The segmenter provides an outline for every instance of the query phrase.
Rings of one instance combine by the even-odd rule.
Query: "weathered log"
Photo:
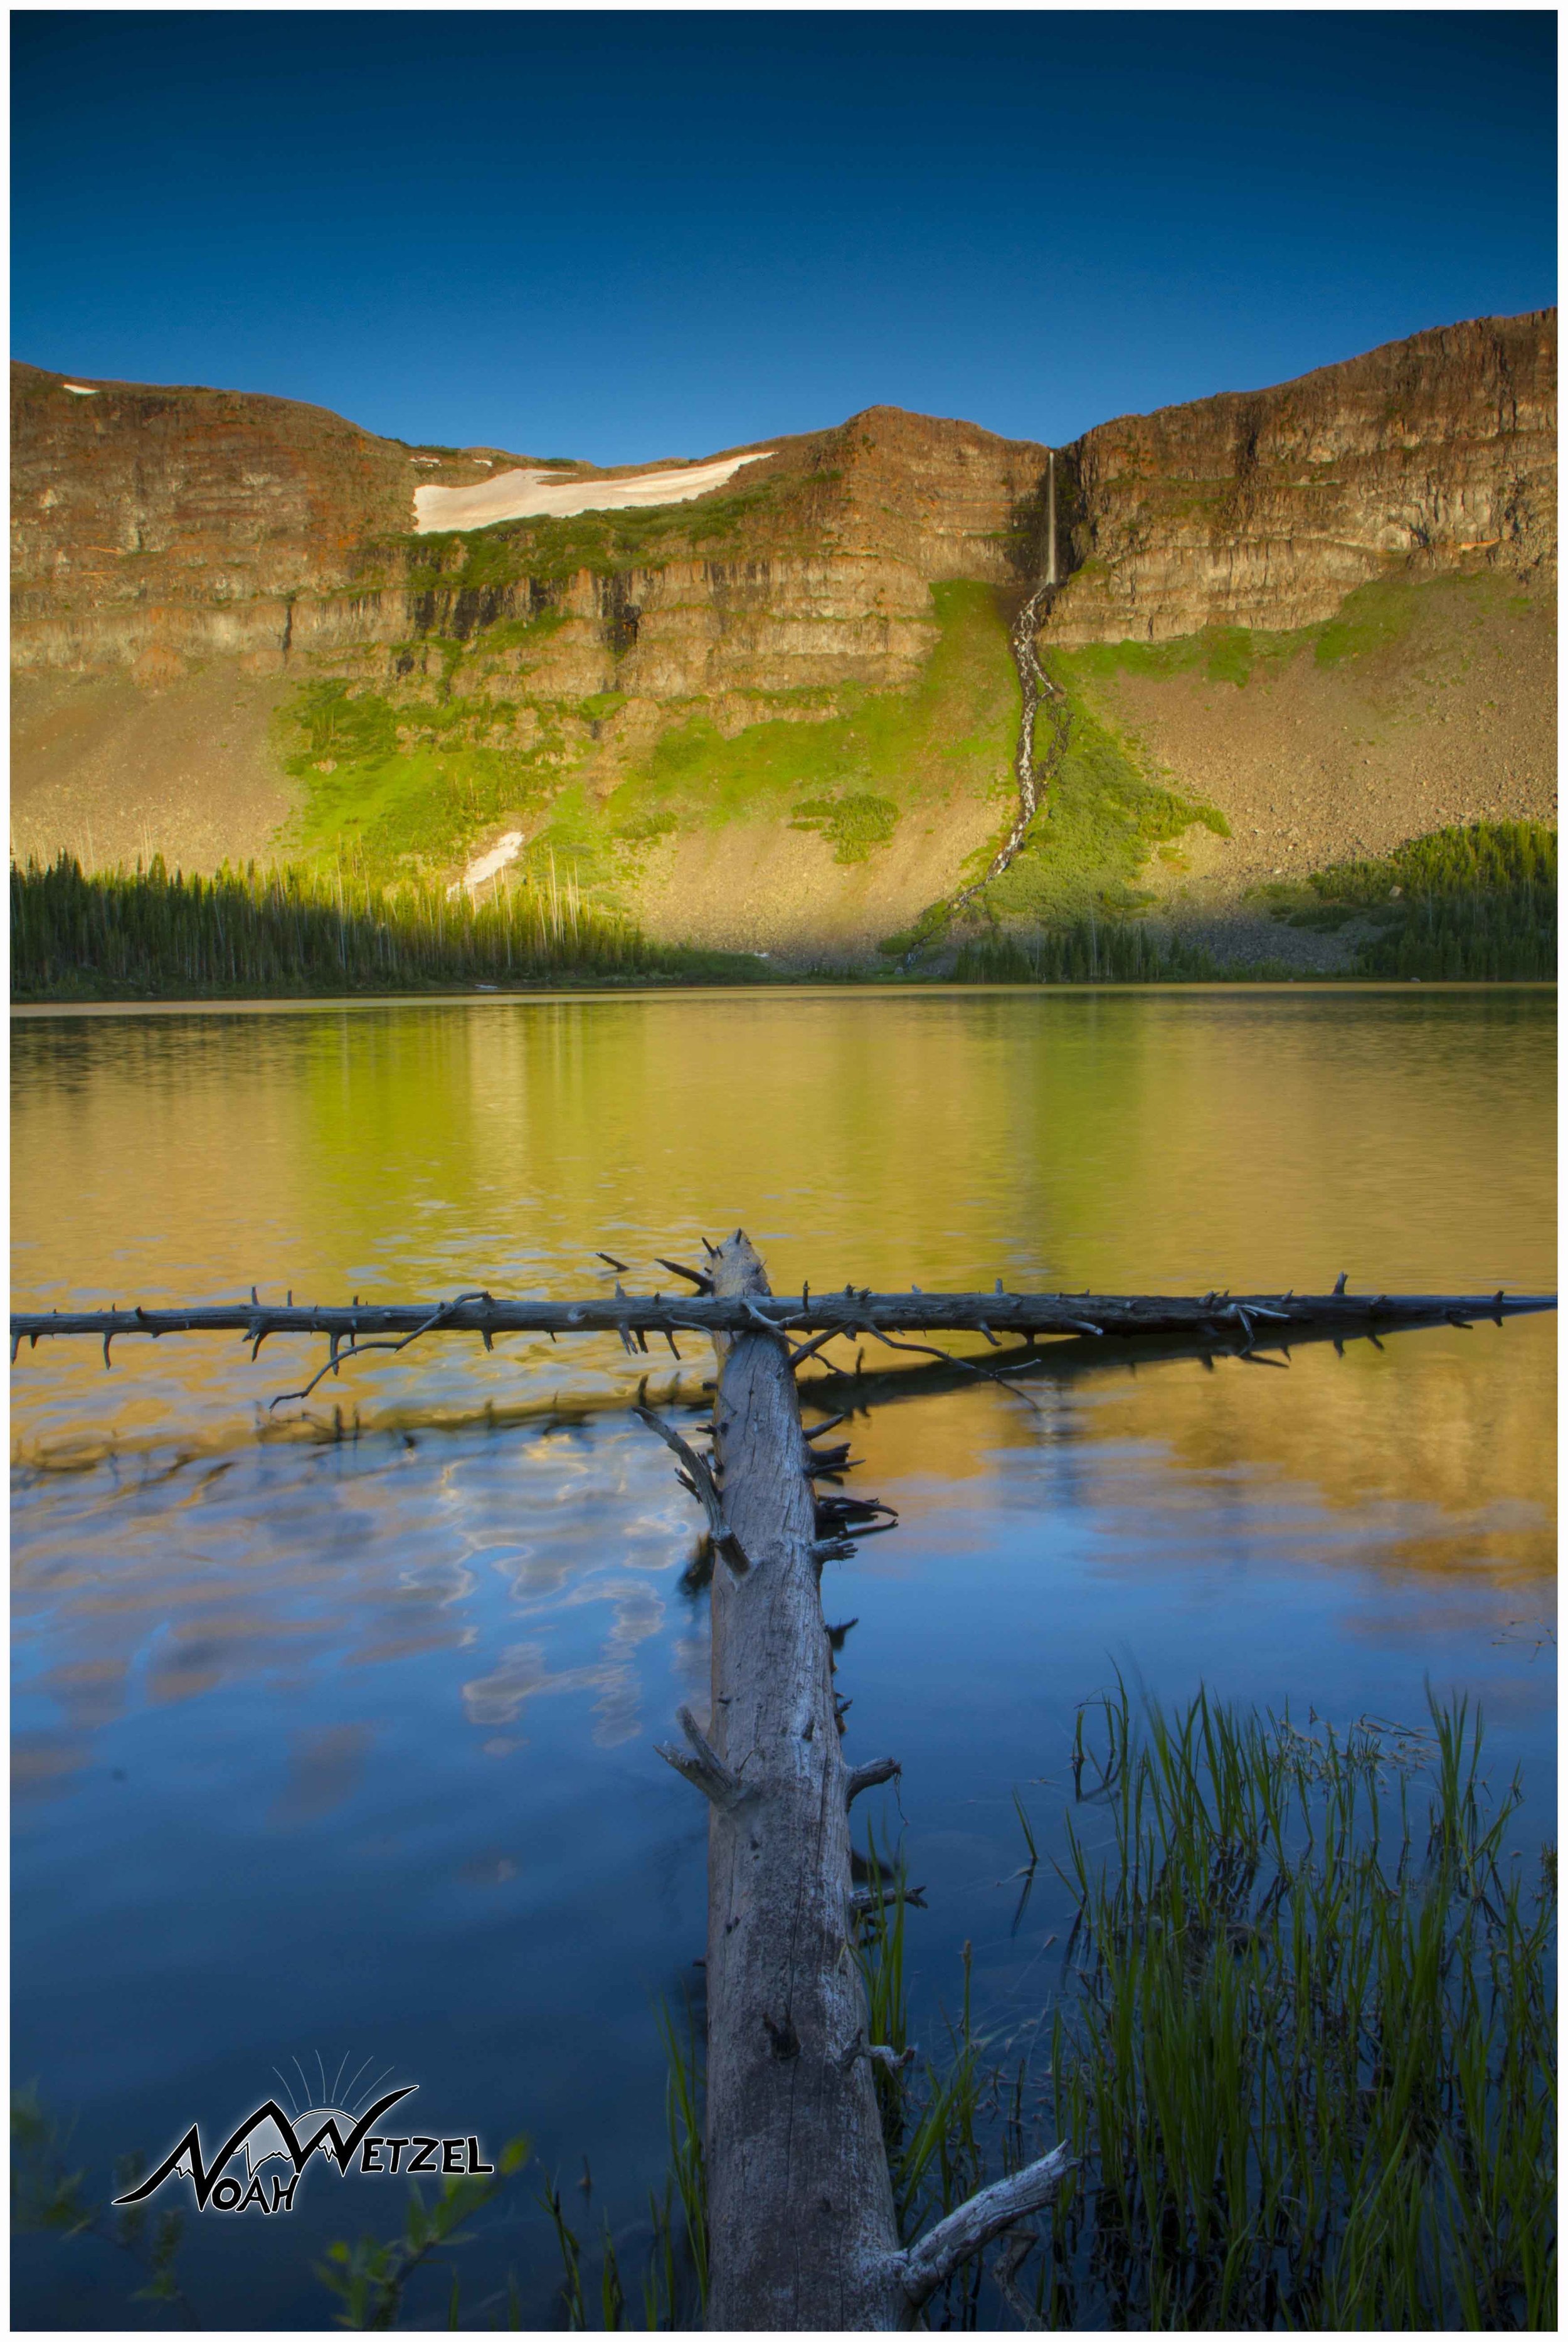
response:
[[[831,1652],[821,1606],[815,1505],[793,1371],[778,1336],[754,1326],[725,1344],[714,1416],[726,1519],[753,1565],[740,1578],[716,1568],[711,1591],[713,1737],[719,1756],[744,1788],[744,1803],[712,1806],[709,1822],[706,2154],[709,2197],[709,2322],[714,2329],[873,2330],[899,2323],[881,2270],[899,2248],[868,2037],[865,1998],[853,1951],[847,1775],[836,1718]],[[762,1298],[768,1290],[760,1260],[738,1234],[712,1260],[715,1298]]]
[[[661,1751],[710,1798],[707,1992],[706,2165],[709,2193],[709,2324],[716,2330],[894,2330],[911,2324],[927,2295],[1003,2226],[1049,2199],[1066,2165],[1060,2151],[979,2198],[907,2252],[900,2247],[874,2080],[866,2004],[854,1951],[848,1806],[854,1794],[897,1770],[889,1758],[850,1770],[843,1754],[830,1638],[820,1603],[820,1519],[787,1346],[760,1307],[724,1341],[714,1412],[714,1449],[726,1536],[746,1556],[743,1570],[716,1566],[712,1581],[712,1720],[705,1733],[683,1711],[686,1749]],[[714,1297],[763,1302],[768,1293],[761,1261],[739,1233],[712,1256]]]
[[[1281,1327],[1351,1336],[1373,1328],[1504,1316],[1555,1308],[1554,1296],[1354,1296],[1347,1294],[1175,1296],[1040,1294],[890,1294],[849,1288],[790,1296],[714,1294],[593,1296],[572,1302],[497,1300],[486,1293],[463,1295],[445,1302],[314,1306],[250,1302],[189,1307],[12,1313],[12,1343],[86,1335],[101,1340],[193,1332],[236,1332],[255,1346],[273,1335],[325,1335],[332,1343],[370,1347],[434,1333],[494,1336],[513,1333],[724,1336],[760,1326],[819,1336],[960,1331],[1021,1336],[1273,1336]]]

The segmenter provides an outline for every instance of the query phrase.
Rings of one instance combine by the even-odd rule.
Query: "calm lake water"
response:
[[[697,1799],[653,1754],[682,1698],[706,1708],[705,1601],[682,1589],[698,1525],[663,1448],[624,1412],[638,1376],[613,1341],[428,1342],[268,1412],[322,1362],[323,1346],[198,1337],[118,1348],[112,1375],[88,1342],[25,1351],[15,1371],[15,2074],[76,2127],[70,2157],[102,2187],[122,2152],[160,2156],[196,2119],[209,2143],[300,2067],[417,2081],[417,2128],[503,2138],[526,2129],[587,2230],[632,2230],[664,2167],[664,2066],[654,2011],[701,1981],[706,1826]],[[782,1290],[814,1285],[1270,1290],[1553,1288],[1554,995],[1299,989],[1245,992],[687,996],[17,1022],[13,1026],[15,1306],[295,1296],[300,1300],[603,1292],[602,1246],[635,1270],[744,1223]],[[881,1836],[899,1831],[930,1909],[910,1916],[916,1997],[936,2039],[971,1940],[980,2019],[1004,2037],[1027,2027],[1059,1985],[1063,1899],[1043,1879],[1018,1923],[1016,1786],[1045,1845],[1056,1845],[1075,1705],[1123,1674],[1168,1700],[1195,1690],[1331,1719],[1423,1719],[1426,1682],[1483,1703],[1496,1777],[1523,1768],[1534,1837],[1553,1832],[1553,1317],[1295,1350],[1288,1370],[1240,1361],[1063,1366],[1030,1387],[885,1393],[855,1425],[856,1486],[897,1506],[903,1526],[826,1573],[828,1616],[859,1618],[840,1659],[852,1757],[902,1756],[900,1796],[864,1799]],[[193,2221],[184,2280],[209,2326],[320,2327],[335,2306],[309,2271],[326,2241],[398,2226],[402,2183],[339,2180],[315,2163],[289,2217]],[[17,2327],[153,2325],[122,2256],[85,2239],[19,2247]],[[515,2270],[526,2323],[554,2324],[559,2267],[543,2213],[524,2201],[464,2255],[464,2321]],[[697,1405],[708,1359],[652,1360],[654,1400]]]

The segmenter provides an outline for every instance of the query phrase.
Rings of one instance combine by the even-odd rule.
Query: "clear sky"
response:
[[[1059,443],[1116,414],[1281,379],[1429,325],[1550,305],[1554,295],[1555,18],[1550,12],[108,13],[55,10],[14,15],[14,354],[94,376],[246,387],[322,403],[387,435],[614,463],[694,455],[834,423],[874,402],[966,417],[1005,433]]]

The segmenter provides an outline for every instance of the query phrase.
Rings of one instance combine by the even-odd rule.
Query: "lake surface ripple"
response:
[[[370,2060],[419,2084],[422,2127],[501,2139],[524,2127],[568,2181],[592,2157],[586,2228],[634,2224],[664,2168],[663,2064],[653,2010],[700,1984],[705,1906],[704,1811],[652,1752],[682,1698],[706,1707],[706,1603],[683,1586],[698,1526],[663,1448],[625,1413],[639,1375],[613,1341],[434,1342],[351,1364],[305,1407],[266,1406],[322,1363],[322,1344],[195,1338],[120,1346],[111,1375],[88,1342],[24,1351],[14,1376],[15,2076],[77,2125],[72,2157],[100,2187],[121,2152],[161,2153],[198,2117],[209,2139],[289,2073]],[[18,1022],[13,1028],[15,1306],[295,1296],[302,1300],[603,1292],[601,1246],[653,1283],[652,1261],[744,1223],[778,1287],[1260,1289],[1550,1290],[1553,1283],[1553,995],[1297,990],[1170,993],[681,996]],[[1028,1399],[989,1384],[880,1403],[855,1424],[856,1487],[898,1507],[903,1526],[825,1577],[829,1617],[859,1619],[840,1660],[852,1756],[901,1756],[904,1780],[871,1818],[903,1843],[931,1907],[910,1917],[915,1997],[937,2032],[972,1939],[980,2021],[1022,2037],[1060,1983],[1061,1895],[1041,1882],[1017,1927],[1015,1787],[1053,1846],[1076,1704],[1123,1674],[1167,1700],[1210,1688],[1296,1717],[1423,1719],[1426,1683],[1483,1702],[1496,1778],[1523,1767],[1535,1838],[1552,1831],[1553,1319],[1296,1349],[1288,1370],[1236,1360],[1047,1369]],[[330,2237],[395,2229],[402,2190],[312,2168],[289,2219],[196,2220],[181,2265],[208,2324],[316,2327],[332,2309],[308,2267]],[[22,2244],[13,2311],[20,2327],[119,2326],[134,2276],[92,2240]],[[490,2224],[464,2268],[465,2306],[518,2271],[526,2321],[552,2323],[556,2263],[542,2214]],[[708,1358],[649,1358],[654,1400],[697,1403]]]

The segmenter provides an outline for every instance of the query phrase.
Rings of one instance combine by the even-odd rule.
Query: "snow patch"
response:
[[[67,382],[62,382],[61,386],[64,390],[73,395],[85,396],[100,395],[95,388]]]
[[[510,832],[503,835],[493,847],[469,864],[465,868],[461,878],[447,889],[449,900],[464,886],[472,892],[514,860],[524,843],[523,833]]]
[[[506,470],[489,481],[462,486],[422,485],[414,491],[416,534],[477,529],[504,520],[545,516],[564,517],[588,511],[651,507],[692,500],[724,484],[744,465],[763,460],[774,451],[761,451],[707,463],[609,478],[563,481],[559,474],[534,468]]]

